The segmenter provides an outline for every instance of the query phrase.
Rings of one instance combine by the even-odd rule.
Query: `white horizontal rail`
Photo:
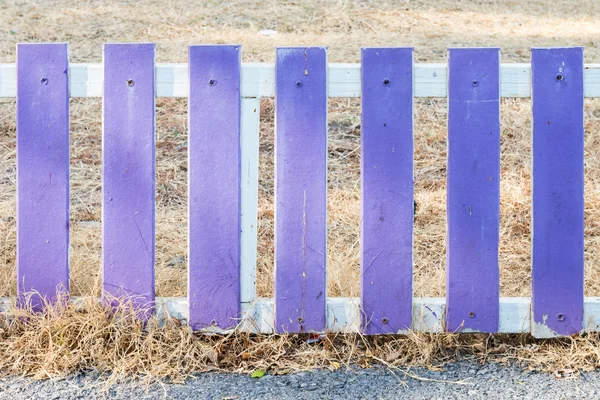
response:
[[[242,97],[250,98],[273,97],[275,90],[275,69],[273,64],[244,63],[242,67],[242,82],[241,93]],[[414,67],[414,89],[415,97],[423,97],[442,98],[447,96],[447,64],[421,64],[417,63]],[[328,64],[328,95],[333,98],[348,97],[360,97],[361,91],[360,64]],[[101,97],[103,76],[102,64],[70,64],[69,71],[71,97]],[[156,64],[156,97],[188,97],[188,75],[187,64]],[[500,73],[500,96],[507,98],[531,97],[531,64],[516,64],[501,64]],[[16,64],[0,64],[0,98],[16,98]],[[592,98],[600,97],[600,64],[586,64],[584,72],[584,96]]]
[[[504,297],[500,300],[498,333],[531,333],[531,299],[527,297]],[[328,298],[327,303],[327,330],[334,332],[354,333],[359,332],[360,324],[360,300],[356,298]],[[444,331],[445,298],[414,298],[412,329],[419,332],[434,333],[440,333]],[[252,303],[243,303],[242,308],[244,315],[240,325],[240,330],[256,333],[274,333],[274,298],[260,298]],[[160,320],[169,317],[178,319],[186,322],[188,313],[188,300],[184,297],[176,298],[156,298],[157,316]],[[583,332],[589,332],[600,331],[600,297],[585,297],[584,302],[584,311]],[[15,298],[6,298],[0,298],[0,312],[9,313],[14,306]],[[207,331],[215,330],[210,327]]]

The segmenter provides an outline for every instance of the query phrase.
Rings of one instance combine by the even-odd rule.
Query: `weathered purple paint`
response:
[[[42,303],[40,296],[49,300],[56,299],[57,290],[69,291],[69,102],[68,79],[68,45],[62,44],[18,44],[17,49],[17,288],[20,304],[26,303],[39,310]],[[38,292],[29,298],[23,296],[29,292]]]
[[[326,238],[327,190],[327,102],[326,82],[327,53],[325,48],[278,48],[276,55],[276,82],[275,113],[276,117],[275,192],[276,211],[275,216],[275,323],[277,332],[323,331],[326,324]]]
[[[105,44],[104,48],[103,149],[103,283],[105,294],[121,298],[126,297],[142,308],[152,306],[154,299],[155,200],[154,67],[155,44]]]
[[[532,49],[533,155],[533,237],[532,272],[533,332],[540,337],[554,333],[567,335],[579,332],[582,328],[583,317],[584,251],[584,151],[583,92],[583,48],[555,48],[551,49]]]
[[[499,48],[480,49],[449,49],[448,93],[448,155],[447,178],[447,300],[446,327],[447,331],[468,330],[494,332],[498,331],[499,305],[499,272],[498,259],[500,196],[500,129],[499,106]]]
[[[413,48],[364,48],[362,52],[361,73],[362,77],[361,168],[362,191],[361,226],[361,290],[363,329],[366,334],[376,334],[393,333],[410,328],[412,320],[412,280],[414,184],[413,175]]]
[[[189,46],[189,74],[190,78],[189,105],[188,175],[189,181],[189,269],[188,273],[189,323],[194,330],[214,325],[224,328],[233,328],[239,323],[240,309],[240,91],[241,46]]]

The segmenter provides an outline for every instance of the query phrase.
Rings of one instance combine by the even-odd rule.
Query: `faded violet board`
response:
[[[582,329],[584,292],[584,159],[583,84],[583,48],[532,49],[533,155],[533,237],[532,268],[532,301],[533,310],[532,333],[538,337],[575,334]]]
[[[105,44],[104,49],[103,146],[103,284],[106,295],[131,298],[139,307],[152,306],[154,299],[155,200],[154,79],[155,44]]]
[[[322,331],[326,325],[326,227],[327,205],[327,94],[326,89],[327,53],[325,48],[278,48],[276,55],[276,76],[275,115],[276,120],[275,185],[275,323],[277,332],[296,332]]]
[[[499,106],[499,48],[476,49],[449,49],[448,96],[448,155],[447,178],[447,300],[446,327],[448,331],[467,330],[494,332],[498,331],[499,315],[499,272],[498,259],[500,196],[500,129]]]
[[[414,204],[413,199],[414,186],[413,175],[413,48],[364,48],[362,52],[361,73],[362,79],[361,168],[362,188],[361,281],[361,290],[363,329],[366,334],[394,333],[410,328],[412,320],[412,261]]]
[[[30,298],[32,307],[39,308],[41,300],[39,295],[51,300],[56,296],[58,290],[69,291],[69,102],[68,79],[68,45],[58,44],[17,44],[17,288],[20,302],[29,301],[22,296],[29,292],[39,292]]]
[[[223,328],[233,328],[239,323],[240,305],[240,87],[241,52],[240,46],[189,46],[189,75],[190,79],[189,102],[188,179],[189,183],[189,269],[188,273],[189,323],[194,330],[213,325]]]

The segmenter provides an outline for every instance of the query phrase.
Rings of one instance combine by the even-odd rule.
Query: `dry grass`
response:
[[[61,300],[47,306],[44,313],[35,313],[28,309],[22,309],[10,318],[0,313],[0,371],[4,374],[21,375],[39,379],[67,376],[74,373],[96,371],[109,383],[125,378],[165,379],[179,383],[196,373],[208,371],[229,371],[244,373],[261,370],[271,374],[280,374],[317,368],[338,369],[353,365],[368,368],[376,364],[394,368],[418,366],[434,369],[443,368],[446,363],[462,358],[469,358],[481,363],[486,362],[516,363],[526,368],[552,372],[561,377],[577,375],[580,370],[591,370],[600,366],[600,338],[598,334],[548,341],[536,341],[528,337],[517,335],[473,335],[412,333],[402,336],[365,337],[357,334],[295,335],[258,335],[239,333],[224,336],[220,335],[194,334],[176,320],[168,319],[160,321],[154,318],[143,325],[127,303],[116,309],[104,305],[91,298],[84,298],[76,304]]]
[[[69,41],[72,62],[100,62],[102,42],[156,41],[158,62],[187,62],[187,45],[197,43],[241,43],[244,61],[274,62],[274,47],[286,45],[327,45],[331,62],[358,62],[360,46],[413,45],[417,62],[444,62],[448,46],[500,46],[503,62],[528,62],[530,46],[585,45],[585,62],[600,63],[600,3],[595,1],[540,0],[410,1],[329,1],[311,0],[299,2],[255,1],[85,1],[50,0],[43,2],[0,0],[0,62],[15,62],[15,43],[41,41]],[[553,368],[577,365],[596,367],[598,335],[552,342],[533,343],[529,339],[415,335],[383,341],[352,336],[329,336],[314,347],[308,345],[299,337],[198,337],[172,324],[162,329],[151,322],[148,335],[133,323],[112,326],[114,319],[100,307],[89,305],[89,312],[80,314],[69,308],[21,320],[3,320],[0,369],[39,376],[47,371],[51,375],[89,368],[163,376],[211,368],[242,370],[254,368],[301,368],[378,359],[427,365],[447,361],[451,355],[469,353],[483,359],[500,351],[505,359],[542,360]],[[354,98],[329,101],[329,195],[328,286],[330,296],[357,296],[359,292],[359,180],[360,102]],[[443,296],[445,292],[445,249],[446,101],[441,99],[419,99],[415,111],[415,165],[417,213],[415,231],[415,296]],[[186,291],[187,104],[184,99],[158,99],[157,104],[157,296],[184,296]],[[101,108],[98,99],[72,99],[71,104],[71,194],[71,286],[75,295],[97,295],[100,266],[101,168]],[[501,241],[500,246],[501,290],[502,296],[526,296],[530,294],[530,102],[526,99],[504,99],[502,103]],[[15,101],[1,101],[0,106],[0,296],[15,295]],[[600,101],[587,99],[585,108],[586,202],[586,296],[600,296],[600,251],[600,136]],[[261,104],[258,294],[265,297],[273,295],[273,101],[266,99]],[[187,345],[197,361],[183,357],[166,366],[169,354],[158,348]],[[14,358],[18,350],[31,358],[29,363],[18,363]],[[275,29],[279,34],[266,37],[256,33],[262,29]],[[79,339],[57,344],[55,340],[65,334]],[[156,355],[146,349],[158,349]]]

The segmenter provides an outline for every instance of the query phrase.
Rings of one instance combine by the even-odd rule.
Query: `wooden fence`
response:
[[[412,48],[364,48],[361,64],[328,64],[326,48],[277,48],[275,64],[241,64],[241,46],[189,46],[189,64],[155,64],[154,44],[105,44],[103,64],[69,64],[67,44],[19,44],[16,64],[0,64],[0,97],[17,98],[17,274],[19,294],[34,291],[51,298],[69,285],[69,97],[103,97],[103,288],[110,296],[131,296],[140,305],[154,305],[157,313],[187,320],[194,329],[221,331],[235,328],[257,332],[362,331],[368,334],[397,333],[406,331],[529,332],[540,338],[596,330],[600,325],[600,298],[584,298],[584,154],[583,97],[600,97],[600,65],[584,65],[582,48],[532,49],[531,64],[500,64],[499,48],[449,49],[448,64],[414,64]],[[361,152],[361,299],[326,297],[327,97],[362,97]],[[447,298],[413,298],[413,99],[417,97],[448,97],[447,232]],[[188,298],[154,298],[155,202],[155,97],[189,97]],[[532,298],[500,298],[498,264],[500,172],[500,98],[532,96],[533,209]],[[257,246],[258,140],[260,97],[274,97],[276,109],[275,299],[255,298]]]

